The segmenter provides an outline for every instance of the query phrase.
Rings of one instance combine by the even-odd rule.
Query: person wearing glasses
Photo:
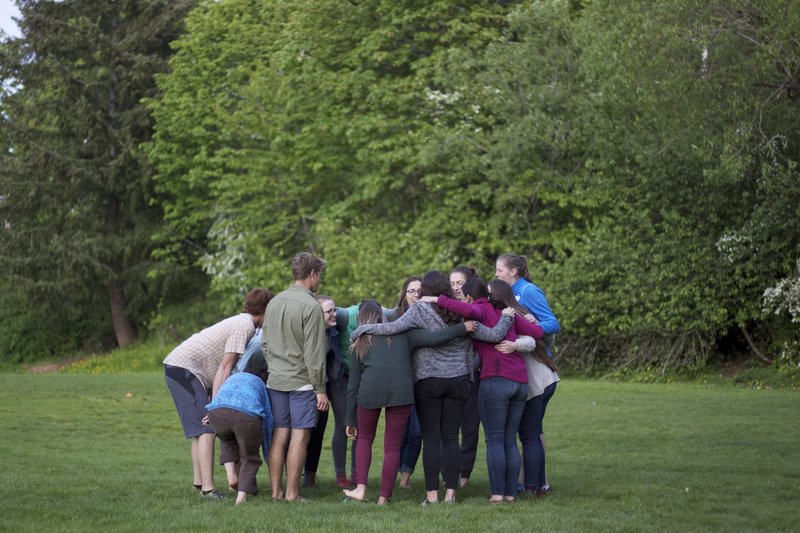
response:
[[[327,377],[326,390],[334,418],[334,429],[331,446],[337,486],[344,488],[351,486],[352,482],[346,475],[346,466],[348,442],[346,431],[345,418],[349,370],[341,349],[340,332],[337,326],[337,310],[334,300],[329,296],[317,294],[316,299],[323,311],[329,347],[326,360],[326,369]],[[328,417],[328,411],[319,411],[317,425],[312,432],[309,440],[303,478],[303,487],[312,487],[316,485],[316,474],[321,454]],[[354,470],[354,460],[355,446],[353,446],[353,460],[350,467]]]
[[[410,481],[420,454],[422,445],[419,421],[416,409],[412,404],[410,415],[401,446],[400,476],[399,487],[408,489],[412,486]],[[396,307],[387,311],[385,315],[387,321],[393,321],[399,318],[415,303],[419,300],[421,293],[421,277],[411,276],[404,281]]]

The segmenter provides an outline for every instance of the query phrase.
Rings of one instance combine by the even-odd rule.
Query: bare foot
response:
[[[349,498],[356,500],[363,501],[365,497],[366,487],[365,485],[360,484],[354,489],[343,489],[343,493]]]
[[[239,491],[236,500],[235,505],[239,505],[245,502],[247,498],[247,493],[242,491]]]
[[[386,505],[390,502],[389,498],[385,498],[387,497],[380,496],[377,502],[378,505]]]
[[[459,484],[461,488],[466,487],[469,483],[469,478],[460,477]]]

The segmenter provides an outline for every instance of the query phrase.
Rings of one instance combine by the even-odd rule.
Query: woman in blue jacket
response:
[[[517,301],[531,313],[542,328],[545,335],[543,339],[548,355],[552,357],[552,349],[556,333],[560,332],[560,325],[549,305],[544,293],[538,286],[531,282],[528,267],[527,257],[505,252],[496,259],[496,278],[506,282],[510,285]]]

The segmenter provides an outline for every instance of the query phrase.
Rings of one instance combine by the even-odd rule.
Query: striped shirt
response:
[[[253,316],[247,313],[242,313],[228,318],[193,335],[178,346],[163,360],[164,364],[187,369],[196,376],[208,391],[212,389],[215,376],[225,353],[243,354],[249,340],[253,335],[255,331]]]

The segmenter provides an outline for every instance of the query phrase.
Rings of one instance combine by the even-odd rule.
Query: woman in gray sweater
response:
[[[390,336],[371,335],[367,334],[360,337],[351,344],[351,369],[347,397],[346,431],[350,438],[357,438],[356,453],[356,489],[342,491],[350,498],[361,500],[365,498],[368,475],[372,456],[372,447],[381,410],[385,407],[384,455],[379,504],[388,503],[399,467],[401,442],[414,400],[410,359],[412,349],[444,344],[473,330],[476,322],[460,322],[452,326],[433,332],[417,328]],[[358,325],[383,322],[382,307],[374,300],[364,300],[359,307]]]
[[[459,430],[469,397],[470,386],[469,377],[472,372],[472,341],[466,337],[458,337],[442,345],[416,348],[412,356],[412,366],[414,385],[414,401],[420,421],[423,445],[423,462],[427,495],[422,505],[438,504],[439,476],[443,462],[446,489],[445,502],[454,502],[459,480],[460,466],[459,461],[443,461],[443,456],[460,457],[458,437]],[[360,326],[353,332],[352,340],[365,333],[391,335],[414,328],[420,328],[434,333],[461,322],[461,318],[450,312],[427,303],[415,303],[397,320],[391,323]],[[453,296],[448,279],[441,271],[430,271],[422,277],[422,296]],[[496,327],[508,329],[510,320],[501,320]],[[488,342],[494,342],[495,331],[484,328],[483,333],[490,332]]]

